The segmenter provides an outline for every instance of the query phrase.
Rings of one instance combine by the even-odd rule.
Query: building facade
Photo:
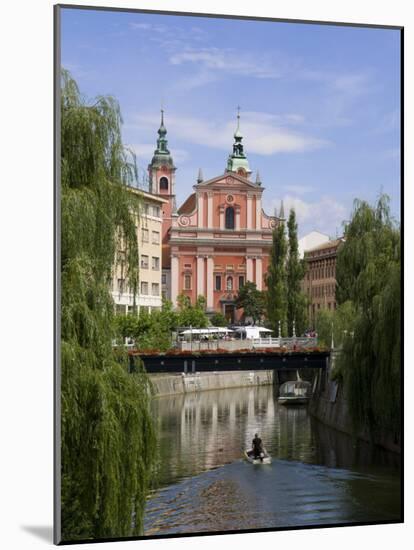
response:
[[[141,200],[140,205],[140,213],[137,223],[137,234],[139,253],[139,289],[135,299],[137,311],[146,311],[150,312],[155,309],[160,309],[162,304],[162,209],[167,201],[159,196],[136,189],[130,187],[129,192],[138,194]],[[126,276],[126,267],[124,259],[125,254],[123,250],[118,250],[112,282],[112,295],[117,313],[122,314],[132,313],[134,306],[134,297],[129,288]]]
[[[242,312],[236,310],[235,299],[240,288],[248,281],[254,282],[259,290],[265,289],[265,277],[268,266],[273,230],[283,219],[283,209],[277,217],[266,214],[262,206],[264,190],[258,172],[254,182],[251,178],[251,172],[242,141],[243,137],[240,131],[240,115],[238,114],[236,131],[234,135],[233,152],[229,155],[224,173],[205,181],[200,170],[193,192],[178,209],[175,194],[175,176],[176,168],[169,150],[166,136],[167,132],[162,111],[156,150],[149,166],[150,191],[167,200],[163,205],[162,252],[162,268],[163,293],[176,307],[178,295],[185,294],[191,298],[193,304],[200,294],[206,298],[207,312],[222,312],[230,322],[237,321]]]
[[[306,273],[302,283],[302,289],[307,296],[309,301],[309,318],[314,323],[317,312],[323,309],[328,310],[332,310],[336,309],[336,266],[337,252],[344,239],[336,239],[322,244],[304,252],[304,260],[306,264]]]

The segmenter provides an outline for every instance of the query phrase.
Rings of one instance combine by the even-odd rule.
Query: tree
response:
[[[210,318],[211,325],[215,327],[225,327],[228,325],[228,321],[222,312],[215,312]]]
[[[353,305],[351,301],[348,301],[338,306],[336,310],[329,310],[323,309],[318,311],[316,315],[315,326],[318,336],[318,342],[319,344],[329,348],[333,342],[335,348],[341,348],[346,338],[351,335],[354,329],[355,313]]]
[[[152,471],[155,448],[155,433],[150,407],[150,382],[141,368],[136,375],[128,375],[126,354],[116,357],[111,345],[114,337],[114,306],[109,290],[115,255],[121,240],[126,255],[128,284],[134,296],[138,285],[138,246],[136,234],[138,204],[126,187],[136,176],[135,160],[130,161],[121,141],[121,117],[118,103],[112,97],[99,97],[90,104],[83,99],[75,81],[63,70],[61,101],[61,409],[61,519],[63,540],[119,537],[142,534],[145,500]]]
[[[172,308],[172,303],[164,300],[162,310],[153,310],[150,314],[146,311],[140,311],[138,315],[130,315],[116,316],[115,320],[115,324],[117,335],[123,338],[129,337],[134,339],[136,346],[139,350],[152,350],[165,351],[171,348],[171,338],[172,332],[178,327],[178,314]]]
[[[301,284],[303,278],[305,274],[305,269],[304,262],[300,260],[299,255],[298,246],[297,227],[295,211],[291,208],[288,221],[288,256],[286,269],[287,283],[287,328],[288,334],[293,334],[293,324],[295,323],[297,334],[302,334],[306,328],[306,316],[307,302],[306,297],[302,291]]]
[[[385,195],[381,195],[374,207],[361,200],[355,200],[351,221],[345,226],[345,241],[338,251],[337,266],[337,302],[342,305],[347,301],[351,302],[355,312],[355,317],[352,331],[344,341],[340,362],[340,367],[345,380],[354,425],[368,427],[372,433],[386,430],[392,432],[397,440],[400,433],[400,403],[401,291],[400,286],[401,268],[400,231],[390,215],[389,198]]]
[[[194,306],[191,303],[190,297],[184,294],[180,294],[177,299],[179,311],[178,314],[178,326],[184,327],[188,327],[190,326],[198,328],[204,328],[208,326],[209,322],[208,318],[205,312],[206,304],[205,296],[199,295]]]
[[[287,335],[287,282],[286,265],[287,245],[284,222],[280,222],[273,231],[272,244],[269,261],[269,265],[266,280],[267,287],[266,302],[267,317],[270,325],[277,334],[278,332],[279,320],[281,323],[282,335]]]
[[[265,310],[265,300],[263,292],[258,290],[255,283],[248,281],[239,289],[235,302],[237,310],[243,308],[244,316],[252,318],[254,324],[261,319]]]

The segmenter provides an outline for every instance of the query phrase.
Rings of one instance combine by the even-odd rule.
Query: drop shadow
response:
[[[53,526],[30,526],[24,525],[20,528],[40,539],[53,544]]]

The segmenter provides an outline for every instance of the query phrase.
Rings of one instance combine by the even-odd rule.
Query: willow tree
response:
[[[115,357],[112,347],[114,305],[109,291],[116,250],[122,249],[126,261],[128,286],[135,295],[138,283],[138,248],[136,232],[138,206],[126,186],[136,179],[135,161],[130,161],[121,141],[121,117],[118,103],[112,97],[99,97],[90,104],[82,97],[76,83],[67,72],[63,70],[61,97],[61,414],[62,540],[126,536],[142,533],[143,513],[154,449],[154,432],[149,407],[149,381],[143,372],[133,375],[128,374],[126,357]]]
[[[297,232],[298,228],[295,211],[291,208],[287,224],[288,230],[288,256],[286,269],[287,285],[287,326],[288,334],[293,334],[293,325],[295,324],[297,333],[300,334],[304,332],[306,328],[306,309],[307,305],[306,298],[302,290],[301,284],[305,273],[304,263],[299,259],[298,240],[298,236]]]
[[[286,266],[287,244],[285,229],[285,225],[281,221],[273,231],[272,242],[272,247],[270,253],[269,264],[266,279],[267,288],[266,301],[267,318],[274,331],[278,331],[279,322],[280,322],[283,336],[287,334],[287,289]]]
[[[400,406],[401,292],[400,284],[401,268],[400,232],[390,215],[389,198],[385,195],[381,195],[376,205],[372,206],[364,201],[355,201],[352,218],[345,230],[345,241],[339,250],[337,261],[337,301],[340,305],[349,300],[354,310],[354,325],[344,342],[340,365],[348,390],[351,413],[356,427],[368,427],[372,434],[385,431],[393,434],[397,441],[400,433]]]

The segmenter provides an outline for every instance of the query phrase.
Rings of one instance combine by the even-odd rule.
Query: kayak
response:
[[[244,455],[248,462],[255,465],[258,464],[271,464],[271,457],[264,448],[263,457],[261,458],[254,458],[253,451],[251,450],[246,450],[244,451]]]

